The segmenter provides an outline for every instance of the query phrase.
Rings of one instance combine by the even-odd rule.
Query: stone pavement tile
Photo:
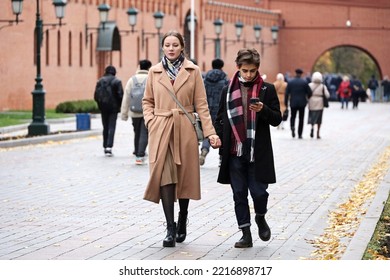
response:
[[[212,260],[258,259],[295,260],[309,258],[314,249],[310,241],[321,235],[326,227],[328,213],[348,198],[350,192],[386,147],[390,145],[390,124],[385,113],[390,107],[386,104],[362,104],[357,111],[341,111],[336,104],[331,103],[331,107],[324,111],[322,139],[309,139],[309,127],[305,125],[304,140],[292,139],[287,124],[285,130],[271,129],[278,183],[269,186],[270,198],[267,218],[273,233],[270,241],[262,242],[257,236],[257,229],[253,220],[252,233],[255,247],[243,250],[232,247],[241,236],[236,223],[230,186],[218,184],[216,180],[218,172],[218,151],[212,150],[201,168],[202,200],[190,202],[188,233],[186,241],[175,248],[162,248],[162,240],[165,236],[164,218],[161,205],[144,201],[142,197],[149,174],[148,166],[135,166],[132,154],[133,145],[131,123],[118,121],[114,149],[115,157],[107,158],[103,156],[100,135],[83,138],[19,147],[0,149],[0,196],[2,204],[0,208],[0,259],[80,259],[103,260],[134,259],[140,260],[189,259]],[[374,200],[369,198],[367,206]],[[97,122],[94,129],[100,129]],[[179,212],[176,204],[175,215]],[[351,239],[344,241],[352,244]]]

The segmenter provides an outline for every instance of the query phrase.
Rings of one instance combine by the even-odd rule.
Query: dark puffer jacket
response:
[[[205,87],[207,96],[207,100],[209,108],[212,121],[214,121],[218,112],[221,93],[223,88],[228,84],[228,79],[226,73],[219,69],[212,69],[205,75],[204,82]]]

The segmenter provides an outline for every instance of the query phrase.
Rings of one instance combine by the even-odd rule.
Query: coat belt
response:
[[[173,156],[175,164],[180,165],[181,165],[180,146],[179,148],[180,130],[181,125],[180,122],[180,115],[185,114],[180,108],[177,108],[173,109],[154,109],[154,115],[156,116],[160,116],[169,118],[169,117],[173,116],[174,138],[174,154]],[[193,106],[188,106],[184,107],[187,111],[189,114],[193,113]]]

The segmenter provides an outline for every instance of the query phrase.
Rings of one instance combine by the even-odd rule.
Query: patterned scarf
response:
[[[171,81],[173,81],[175,80],[178,73],[179,72],[184,60],[184,55],[181,53],[179,57],[174,61],[172,62],[165,56],[163,56],[162,60],[162,64],[168,75]]]
[[[232,152],[239,157],[245,154],[245,150],[244,144],[248,139],[250,143],[250,162],[254,162],[254,146],[255,140],[256,118],[256,111],[249,110],[250,98],[254,97],[258,97],[263,83],[263,80],[258,72],[253,81],[245,82],[239,75],[239,71],[237,71],[232,78],[228,88],[226,101],[227,103],[227,112],[229,121],[232,128]],[[242,86],[248,87],[247,104],[247,121],[247,125],[245,126],[243,102],[240,87]]]

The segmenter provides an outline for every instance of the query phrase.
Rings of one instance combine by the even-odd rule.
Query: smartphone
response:
[[[259,98],[258,97],[254,97],[250,99],[250,103],[252,104],[256,104],[260,102]]]

